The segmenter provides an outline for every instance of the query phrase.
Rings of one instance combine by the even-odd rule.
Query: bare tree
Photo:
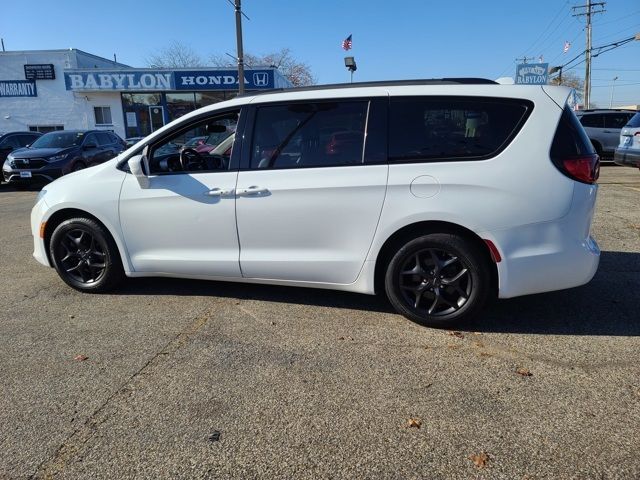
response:
[[[177,41],[173,41],[170,45],[161,49],[147,58],[147,65],[151,68],[178,68],[201,67],[205,66],[205,63],[199,55],[189,46]]]
[[[584,90],[584,83],[583,79],[579,77],[576,73],[570,71],[568,72],[563,72],[561,76],[561,82],[558,81],[560,77],[556,77],[550,80],[550,84],[555,85],[561,85],[570,87],[575,89],[578,100],[581,101],[583,96]]]
[[[256,55],[248,53],[244,53],[244,62],[248,67],[271,66],[278,68],[283,75],[295,86],[304,86],[316,84],[316,80],[313,75],[309,65],[294,58],[289,48],[284,48],[276,52],[263,55]],[[211,58],[211,63],[216,66],[234,67],[237,65],[232,58],[225,55],[213,55]]]

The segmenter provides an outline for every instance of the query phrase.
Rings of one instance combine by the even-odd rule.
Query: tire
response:
[[[491,292],[491,281],[490,266],[486,257],[474,244],[459,236],[451,234],[437,233],[423,236],[410,240],[395,253],[388,264],[385,279],[385,289],[388,299],[397,312],[411,320],[422,325],[436,327],[446,327],[465,320],[469,320],[481,310]]]
[[[123,280],[124,274],[122,264],[117,247],[109,232],[102,226],[92,219],[81,217],[66,220],[56,227],[51,237],[49,249],[53,265],[62,280],[70,286],[80,291],[92,293],[99,293],[111,290]]]

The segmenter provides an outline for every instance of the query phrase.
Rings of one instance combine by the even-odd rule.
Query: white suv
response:
[[[371,294],[384,292],[398,312],[419,323],[440,326],[475,315],[492,294],[504,298],[568,288],[588,283],[598,267],[599,249],[589,232],[597,194],[599,160],[575,115],[564,105],[571,91],[566,87],[502,85],[478,78],[313,87],[241,97],[200,109],[165,126],[109,162],[53,181],[40,195],[31,216],[36,260],[55,269],[67,284],[82,291],[101,292],[112,288],[124,277],[162,276],[326,288]],[[179,147],[193,137],[231,130],[237,132],[231,141],[207,153]]]

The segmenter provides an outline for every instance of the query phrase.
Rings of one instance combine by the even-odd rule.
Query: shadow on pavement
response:
[[[595,277],[589,284],[574,289],[496,301],[486,307],[483,313],[471,323],[459,325],[455,328],[484,332],[532,334],[629,336],[640,336],[640,253],[612,252],[602,252],[600,267]],[[354,309],[374,312],[393,313],[392,309],[385,298],[345,292],[304,288],[249,284],[156,278],[143,279],[131,279],[115,293],[129,295],[180,295],[213,296],[315,306]]]

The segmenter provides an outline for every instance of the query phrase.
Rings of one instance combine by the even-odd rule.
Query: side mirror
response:
[[[145,189],[149,187],[149,178],[144,172],[142,166],[143,159],[143,155],[135,155],[129,159],[127,163],[131,172],[137,180],[141,188]]]

